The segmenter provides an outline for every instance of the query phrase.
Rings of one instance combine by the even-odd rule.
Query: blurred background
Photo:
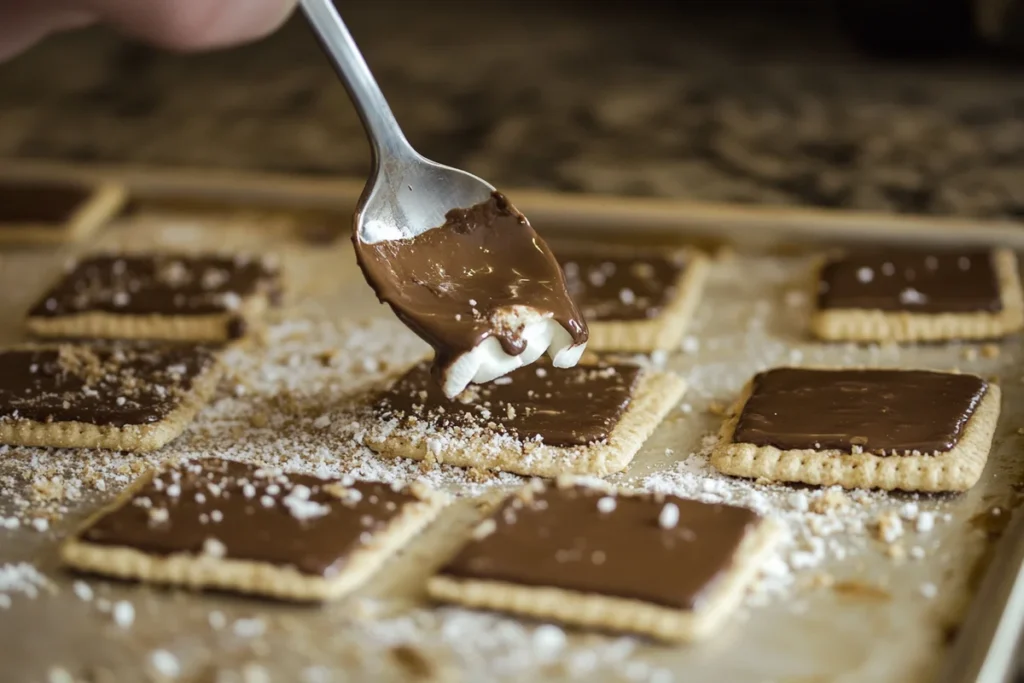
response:
[[[503,187],[988,217],[1024,217],[1024,88],[1019,55],[1024,47],[1024,1],[991,0],[752,2],[556,1],[346,1],[338,4],[413,144],[429,157],[471,170]],[[59,35],[0,67],[0,157],[177,165],[361,176],[368,166],[367,145],[346,95],[301,19],[295,18],[280,32],[257,44],[198,56],[162,52],[97,29]]]

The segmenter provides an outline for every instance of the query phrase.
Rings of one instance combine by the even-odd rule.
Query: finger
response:
[[[70,9],[47,2],[0,2],[0,61],[7,59],[23,51],[53,32],[81,27],[90,24],[94,18],[90,12],[77,9]]]
[[[90,8],[106,23],[113,25],[133,37],[171,49],[187,50],[222,47],[257,39],[269,34],[285,21],[293,8],[297,0],[146,0],[81,0],[81,4]]]

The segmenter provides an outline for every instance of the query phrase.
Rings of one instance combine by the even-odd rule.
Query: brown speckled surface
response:
[[[985,216],[1024,217],[1024,93],[1024,80],[1007,65],[966,61],[885,64],[855,54],[823,18],[797,12],[751,15],[673,10],[646,3],[582,8],[580,3],[405,3],[383,0],[377,4],[349,2],[342,9],[412,141],[428,156],[468,168],[501,185],[733,201]],[[329,66],[301,23],[296,22],[260,45],[202,56],[165,55],[97,31],[57,38],[0,69],[0,155],[251,168],[298,172],[362,174],[368,161],[361,129]]]

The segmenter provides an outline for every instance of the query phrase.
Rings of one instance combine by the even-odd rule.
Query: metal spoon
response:
[[[408,142],[359,50],[331,0],[301,0],[301,7],[324,48],[336,67],[367,132],[372,148],[372,172],[354,213],[357,238],[369,243],[390,239],[407,239],[444,224],[447,211],[456,208],[467,208],[488,200],[496,188],[472,174],[427,159],[417,152]]]

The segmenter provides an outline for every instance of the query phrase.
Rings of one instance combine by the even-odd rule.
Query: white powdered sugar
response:
[[[12,603],[12,596],[19,595],[32,599],[37,598],[41,591],[51,586],[50,580],[33,565],[27,562],[0,564],[0,607],[9,607]]]

